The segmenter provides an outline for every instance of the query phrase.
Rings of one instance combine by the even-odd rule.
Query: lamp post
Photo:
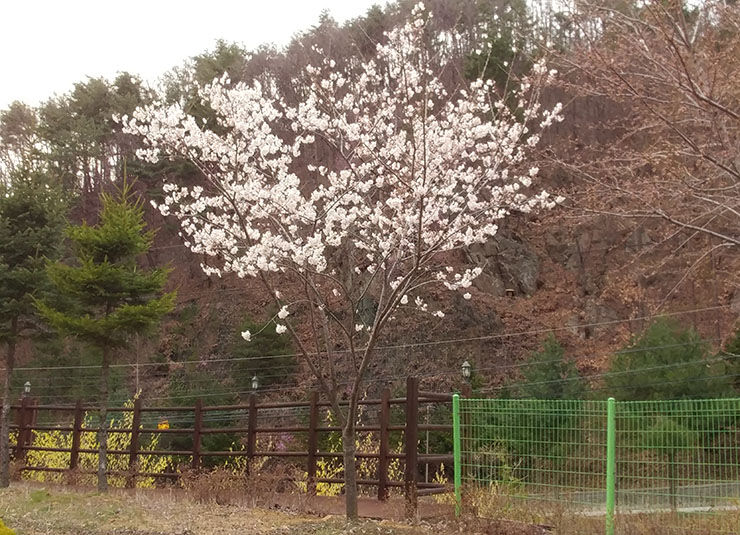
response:
[[[462,376],[469,384],[471,376],[472,372],[472,366],[467,360],[463,362],[462,367]]]
[[[462,375],[465,381],[462,394],[466,397],[470,397],[472,393],[471,381],[472,371],[472,366],[467,360],[463,362],[461,367]]]
[[[257,376],[256,374],[252,377],[251,381],[251,385],[253,393],[256,393],[259,387],[259,381]]]
[[[31,389],[31,385],[30,381],[26,381],[24,385],[23,392],[23,396],[24,398],[29,396],[30,394]]]

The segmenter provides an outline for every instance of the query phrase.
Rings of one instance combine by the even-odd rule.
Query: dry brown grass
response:
[[[8,489],[0,489],[0,517],[20,535],[274,535],[338,535],[346,533],[358,535],[437,535],[441,532],[436,527],[407,525],[402,523],[365,521],[349,526],[339,517],[324,517],[310,516],[292,511],[218,504],[216,499],[206,499],[207,484],[203,483],[199,496],[192,497],[182,490],[114,490],[105,495],[62,486],[44,486],[28,483],[15,483]],[[236,489],[218,475],[209,479],[224,484],[224,491],[229,497]]]
[[[296,482],[300,476],[299,472],[291,466],[285,465],[276,465],[252,475],[236,474],[232,471],[220,468],[207,471],[196,472],[184,470],[180,479],[180,485],[190,499],[202,504],[237,505],[255,507],[271,507],[276,503],[278,495],[291,494],[295,496],[295,509],[302,510],[299,488]]]
[[[649,514],[644,513],[618,516],[616,524],[620,535],[671,535],[688,534],[734,535],[740,532],[740,510],[688,512]]]
[[[338,535],[444,535],[454,533],[489,535],[562,535],[599,534],[604,532],[604,517],[575,514],[564,506],[499,498],[479,505],[478,516],[469,515],[458,521],[449,516],[430,523],[420,522],[415,525],[385,521],[365,521],[348,526],[340,516],[324,516],[317,504],[296,493],[287,501],[279,486],[294,484],[288,475],[272,474],[271,479],[246,481],[221,470],[198,475],[189,474],[184,483],[185,489],[131,490],[118,489],[105,494],[57,485],[42,485],[30,483],[14,483],[10,489],[0,489],[0,517],[20,535]],[[740,525],[740,510],[728,510],[709,513],[618,514],[617,523],[619,535],[736,534]],[[313,516],[296,511],[314,510]],[[260,492],[249,492],[248,488],[261,488]],[[338,514],[342,509],[334,507],[333,511]],[[392,507],[390,502],[381,507]]]
[[[467,531],[485,533],[489,535],[539,535],[543,533],[551,533],[559,535],[590,535],[605,533],[605,516],[603,511],[583,509],[565,500],[559,502],[522,498],[492,489],[468,489],[465,494],[467,502],[462,505],[469,517],[464,519]],[[740,533],[740,503],[729,505],[727,509],[701,510],[678,512],[649,512],[631,513],[618,510],[615,518],[616,532],[620,535],[733,535]]]

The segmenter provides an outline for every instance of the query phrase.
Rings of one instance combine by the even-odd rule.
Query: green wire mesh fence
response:
[[[454,399],[453,406],[456,458],[456,495],[462,511],[484,516],[552,526],[557,533],[740,533],[740,399],[689,400],[629,402],[569,400]]]

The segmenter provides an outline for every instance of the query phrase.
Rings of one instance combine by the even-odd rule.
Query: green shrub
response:
[[[571,443],[582,442],[579,406],[586,394],[587,387],[574,362],[567,360],[562,346],[552,334],[543,341],[541,348],[533,353],[522,368],[521,378],[508,384],[501,398],[520,398],[501,403],[500,410],[474,416],[476,426],[483,431],[475,451],[491,461],[490,473],[480,475],[484,479],[489,478],[498,485],[503,484],[509,485],[520,482],[513,474],[517,470],[531,478],[541,470],[565,470],[566,454]],[[533,408],[532,399],[543,400]],[[572,400],[566,407],[560,400]],[[490,448],[495,444],[495,456]]]
[[[564,349],[554,335],[550,334],[544,341],[540,349],[532,354],[523,367],[521,380],[509,385],[509,390],[517,397],[528,399],[582,399],[586,391],[586,386],[584,381],[580,376],[575,363],[566,359]]]
[[[736,391],[740,390],[740,327],[727,342],[722,350],[721,355],[724,361],[726,375],[729,383],[733,386]],[[737,391],[733,394],[737,396]]]
[[[709,348],[694,329],[685,329],[673,320],[659,319],[623,350],[614,355],[605,378],[605,387],[609,395],[621,400],[652,400],[691,399],[725,397],[731,394],[731,386],[725,375],[725,364],[715,359],[707,359]]]
[[[239,399],[233,391],[240,388],[221,379],[218,375],[207,370],[199,370],[196,362],[189,362],[169,375],[169,399],[162,402],[167,406],[192,407],[200,397],[205,405],[232,405],[238,403]],[[234,433],[204,434],[201,438],[201,451],[205,453],[216,451],[227,451],[240,448],[239,437]],[[193,446],[193,433],[162,435],[161,444],[163,449],[191,451]],[[205,427],[215,427],[224,428],[235,427],[239,422],[239,415],[234,411],[208,413],[209,419],[216,419],[204,422]],[[195,412],[188,411],[179,414],[176,420],[171,421],[171,428],[194,428]],[[224,465],[226,457],[205,456],[202,460],[203,467],[210,468]],[[189,461],[184,458],[173,458],[173,466]]]

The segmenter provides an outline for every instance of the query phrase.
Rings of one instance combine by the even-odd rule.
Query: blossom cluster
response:
[[[554,73],[538,63],[513,100],[494,99],[492,81],[477,80],[452,95],[447,93],[424,37],[429,14],[420,3],[408,24],[389,32],[372,59],[341,68],[330,58],[307,68],[302,102],[289,106],[272,83],[234,84],[225,76],[200,89],[200,96],[217,113],[217,129],[198,121],[180,106],[155,103],[136,110],[131,118],[123,118],[126,132],[141,135],[147,146],[139,156],[153,162],[162,157],[185,157],[195,163],[212,185],[208,190],[166,183],[164,200],[158,207],[163,215],[173,214],[180,220],[183,239],[192,251],[215,259],[203,268],[209,274],[235,273],[241,277],[290,270],[305,274],[330,274],[347,267],[336,263],[335,249],[349,245],[363,256],[350,268],[361,274],[384,274],[400,306],[412,282],[404,276],[412,269],[451,290],[465,291],[482,269],[476,268],[459,273],[436,264],[435,256],[441,252],[487,241],[496,234],[499,222],[514,212],[529,212],[552,207],[558,201],[534,185],[538,169],[526,165],[530,151],[539,140],[539,130],[560,119],[560,108],[542,111],[536,97]],[[301,171],[295,167],[306,147],[322,142],[335,150],[337,165],[308,165]],[[417,296],[416,307],[425,311],[427,305]],[[335,287],[332,291],[335,298],[346,292]],[[283,320],[289,312],[284,307],[277,315]]]

